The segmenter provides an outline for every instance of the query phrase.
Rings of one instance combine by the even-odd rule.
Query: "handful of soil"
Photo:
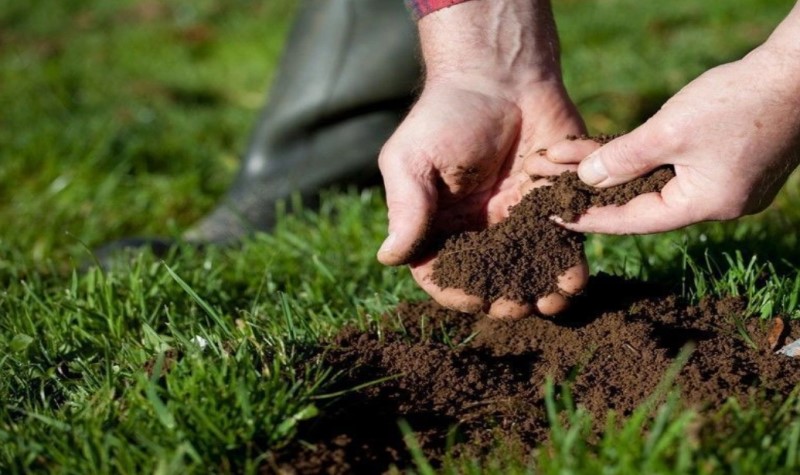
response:
[[[480,231],[468,231],[451,236],[445,242],[434,265],[433,280],[440,288],[458,288],[489,303],[503,297],[521,303],[534,302],[540,298],[557,291],[557,280],[567,269],[581,263],[584,235],[565,229],[552,221],[550,216],[560,216],[564,221],[574,222],[591,207],[624,204],[640,194],[659,191],[676,175],[671,167],[662,167],[645,176],[615,187],[600,189],[589,186],[582,182],[574,172],[566,172],[552,180],[552,185],[534,189],[518,204],[510,209],[510,216],[503,221]]]

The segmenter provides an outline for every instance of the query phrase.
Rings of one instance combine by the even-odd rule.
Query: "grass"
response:
[[[175,235],[211,208],[230,182],[277,60],[294,6],[294,1],[98,1],[28,2],[9,0],[0,4],[0,291],[0,472],[123,473],[255,472],[263,462],[263,451],[289,443],[301,421],[315,416],[332,375],[326,368],[294,369],[312,346],[348,323],[375,329],[375,319],[399,301],[423,297],[404,269],[383,268],[373,257],[385,231],[385,210],[380,190],[339,190],[326,193],[322,207],[283,217],[273,234],[254,237],[238,249],[187,250],[162,262],[146,254],[111,272],[77,272],[93,246],[130,234]],[[680,86],[707,68],[740,56],[763,39],[791,6],[789,1],[696,2],[572,1],[557,2],[566,82],[593,132],[629,131]],[[552,410],[566,415],[553,420],[553,446],[541,449],[534,466],[520,465],[505,448],[483,465],[459,459],[444,469],[457,473],[792,473],[797,471],[800,402],[793,396],[777,411],[742,409],[736,401],[706,421],[670,399],[653,417],[635,416],[597,442],[587,439],[588,416],[552,392]],[[706,224],[659,236],[590,238],[586,248],[594,270],[671,282],[691,299],[711,294],[745,295],[755,316],[784,315],[798,319],[800,189],[796,176],[767,212],[732,223]],[[419,472],[429,471],[418,453]]]

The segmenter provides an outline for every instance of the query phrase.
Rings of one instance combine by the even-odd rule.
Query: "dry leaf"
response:
[[[769,332],[767,337],[767,341],[770,349],[774,351],[778,347],[781,342],[782,337],[786,328],[783,320],[780,316],[773,319],[773,323],[772,327]]]

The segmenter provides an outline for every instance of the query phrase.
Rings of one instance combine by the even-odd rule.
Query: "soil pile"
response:
[[[595,276],[567,313],[554,320],[534,318],[513,322],[495,321],[483,315],[464,315],[427,302],[401,304],[378,332],[342,331],[328,348],[320,349],[316,356],[340,376],[330,392],[350,390],[323,409],[322,415],[301,424],[296,443],[268,455],[264,472],[295,474],[381,473],[393,467],[410,468],[413,462],[397,421],[406,420],[426,457],[438,464],[448,449],[480,458],[498,446],[526,454],[546,440],[549,427],[542,390],[548,377],[571,388],[575,402],[590,411],[600,430],[610,409],[625,417],[654,393],[686,345],[696,348],[675,379],[685,403],[706,410],[720,407],[731,396],[746,404],[754,396],[760,404],[785,398],[800,379],[800,360],[774,354],[776,331],[744,316],[745,302],[735,299],[703,301],[699,306],[687,306],[679,297],[645,283]],[[624,185],[599,191],[584,184],[571,172],[552,179],[552,186],[536,188],[511,210],[509,218],[485,230],[452,236],[441,247],[433,278],[439,286],[460,288],[491,302],[501,297],[529,303],[556,290],[557,277],[582,260],[582,235],[567,231],[549,220],[555,215],[572,222],[592,206],[620,205],[641,194],[660,190],[675,174],[666,167]],[[779,339],[794,337],[790,329],[782,331]]]
[[[524,197],[520,203],[510,209],[510,216],[501,222],[484,230],[459,233],[447,239],[439,251],[433,274],[434,283],[443,288],[460,288],[469,294],[481,297],[486,302],[492,302],[502,297],[522,303],[535,302],[538,298],[557,291],[557,278],[569,268],[580,263],[583,255],[583,235],[566,230],[550,220],[551,216],[559,216],[567,222],[573,222],[591,207],[625,204],[640,194],[659,191],[674,175],[673,168],[661,168],[648,175],[619,186],[603,189],[593,188],[582,182],[574,172],[568,172],[551,179],[552,185],[534,189]]]
[[[696,347],[675,381],[686,403],[699,408],[717,408],[731,395],[746,403],[752,395],[768,400],[784,398],[800,379],[800,361],[773,354],[769,325],[750,320],[747,328],[742,326],[744,303],[740,300],[707,300],[698,306],[687,306],[677,297],[644,284],[601,275],[593,279],[583,296],[579,297],[569,312],[555,320],[532,318],[514,322],[494,321],[482,315],[467,315],[444,309],[432,302],[401,304],[389,320],[402,330],[381,334],[344,330],[319,357],[341,374],[334,390],[351,388],[387,377],[395,378],[346,395],[301,427],[300,439],[304,441],[272,455],[269,471],[284,473],[380,473],[393,465],[401,468],[411,466],[411,459],[396,421],[407,420],[427,457],[438,460],[449,443],[459,451],[479,457],[499,443],[526,452],[544,441],[548,427],[543,398],[543,382],[550,376],[557,384],[570,382],[576,403],[587,407],[601,427],[610,408],[625,416],[652,394],[684,346],[691,343]]]

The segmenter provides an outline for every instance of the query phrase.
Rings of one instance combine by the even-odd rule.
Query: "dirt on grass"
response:
[[[672,383],[680,391],[683,404],[704,411],[717,409],[730,397],[761,404],[781,401],[800,380],[800,360],[774,354],[774,349],[792,336],[792,328],[745,318],[746,302],[740,299],[707,299],[694,307],[655,285],[602,275],[593,277],[584,292],[573,300],[571,310],[555,319],[532,318],[515,321],[496,321],[482,314],[468,315],[449,310],[430,301],[402,304],[371,332],[347,328],[314,356],[339,375],[330,392],[346,391],[323,408],[321,415],[303,423],[293,444],[269,454],[263,469],[268,473],[299,474],[377,473],[413,467],[413,458],[397,421],[406,421],[423,453],[434,465],[442,462],[446,453],[482,458],[497,447],[514,447],[522,457],[546,441],[550,423],[545,408],[544,382],[550,377],[556,388],[569,387],[575,402],[591,413],[598,432],[603,429],[609,409],[625,417],[653,395],[686,347],[694,348]],[[535,189],[510,211],[509,218],[483,231],[462,233],[448,239],[440,250],[433,277],[439,286],[461,288],[490,302],[502,297],[527,303],[557,290],[556,278],[581,260],[583,236],[563,229],[550,219],[554,215],[573,222],[591,206],[620,205],[643,193],[658,191],[675,175],[672,169],[664,168],[622,186],[599,191],[582,183],[573,172],[552,179],[552,186]]]
[[[596,276],[569,312],[555,319],[532,318],[508,322],[447,310],[430,301],[401,304],[382,327],[396,327],[398,331],[366,332],[346,328],[318,357],[341,375],[331,391],[344,390],[386,378],[392,379],[348,393],[323,409],[323,415],[303,424],[295,444],[273,454],[265,470],[270,473],[304,474],[321,473],[381,473],[393,467],[402,469],[414,466],[397,421],[407,421],[424,454],[435,463],[441,462],[448,445],[456,453],[480,458],[499,444],[518,448],[523,455],[546,441],[549,425],[544,406],[544,382],[551,377],[556,385],[569,383],[575,402],[590,411],[600,430],[610,409],[625,417],[654,393],[686,345],[695,347],[671,387],[678,388],[686,405],[702,411],[717,409],[731,396],[746,404],[753,398],[761,403],[785,399],[800,379],[800,361],[773,353],[770,322],[744,319],[745,302],[740,299],[705,300],[698,306],[688,306],[679,298],[650,285],[608,276]],[[785,330],[783,340],[797,336]]]

